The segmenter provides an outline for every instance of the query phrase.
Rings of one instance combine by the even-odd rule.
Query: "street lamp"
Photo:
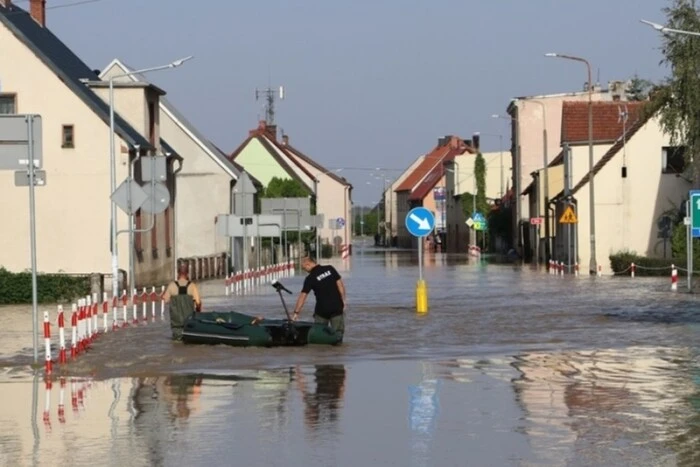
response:
[[[178,67],[194,56],[189,56],[184,58],[176,60],[166,65],[142,69],[114,75],[109,78],[109,100],[110,122],[110,182],[111,194],[116,190],[116,167],[115,144],[115,126],[114,103],[114,79],[149,72]],[[118,255],[116,203],[112,200],[111,205],[111,240],[112,262],[112,289],[113,297],[118,296]],[[135,280],[130,277],[130,281]]]
[[[593,164],[592,109],[592,94],[591,67],[589,62],[583,58],[555,53],[546,53],[545,57],[551,57],[567,59],[581,62],[585,64],[587,68],[588,96],[588,135],[589,157],[589,182],[590,224],[590,245],[591,255],[589,269],[589,274],[596,274],[597,268],[595,234],[595,205],[594,182]]]
[[[660,32],[665,33],[674,33],[695,36],[700,36],[700,32],[689,31],[683,30],[674,29],[666,27],[660,24],[645,20],[639,20],[643,23],[648,25],[654,29]]]

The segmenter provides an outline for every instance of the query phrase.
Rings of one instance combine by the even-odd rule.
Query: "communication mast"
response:
[[[278,89],[273,89],[269,87],[263,90],[258,90],[256,87],[255,93],[255,97],[257,102],[263,96],[265,100],[264,110],[265,108],[265,119],[266,123],[270,125],[274,124],[274,118],[275,112],[274,107],[276,94],[279,92],[279,99],[284,101],[284,87],[280,85]]]

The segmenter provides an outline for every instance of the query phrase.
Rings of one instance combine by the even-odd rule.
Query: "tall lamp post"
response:
[[[194,56],[189,56],[184,58],[176,60],[166,65],[147,68],[114,75],[109,77],[109,101],[110,123],[110,194],[114,192],[116,188],[116,167],[115,144],[115,125],[114,102],[114,79],[155,71],[178,67]],[[117,230],[117,208],[116,204],[113,200],[111,203],[111,241],[112,263],[112,292],[114,297],[118,296],[118,253]],[[133,277],[129,279],[133,282]]]
[[[674,29],[666,27],[660,24],[645,20],[639,20],[641,22],[648,25],[654,29],[660,32],[665,33],[674,33],[686,35],[696,36],[700,36],[700,32],[691,31]]]
[[[590,209],[589,213],[590,219],[590,245],[591,255],[589,269],[589,274],[596,274],[597,268],[595,233],[595,203],[594,180],[593,165],[592,110],[592,92],[591,69],[590,63],[584,58],[556,53],[546,53],[545,56],[572,60],[584,63],[587,68],[588,98],[588,135],[589,157],[589,199]]]

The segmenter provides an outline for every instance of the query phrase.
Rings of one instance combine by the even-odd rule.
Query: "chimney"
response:
[[[271,125],[267,124],[266,127],[265,133],[266,133],[268,137],[275,141],[277,140],[277,126],[275,125]]]
[[[45,27],[45,20],[46,12],[45,14],[46,4],[46,0],[30,0],[30,15],[40,26]]]
[[[474,133],[473,136],[473,146],[478,152],[480,148],[480,134],[478,133]]]
[[[288,135],[284,134],[282,137],[282,144],[285,146],[287,146],[289,142],[289,138]]]

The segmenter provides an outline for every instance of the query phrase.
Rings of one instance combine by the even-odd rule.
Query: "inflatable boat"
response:
[[[281,290],[291,293],[278,282],[272,284],[280,295],[288,319],[267,319],[233,311],[221,312],[206,312],[194,313],[187,318],[184,324],[182,335],[183,342],[187,344],[222,344],[234,346],[261,346],[265,347],[284,346],[303,346],[309,344],[336,345],[342,343],[342,336],[326,325],[302,321],[291,321]]]

